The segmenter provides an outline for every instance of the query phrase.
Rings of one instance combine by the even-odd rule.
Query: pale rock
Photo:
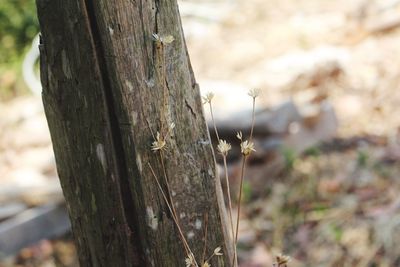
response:
[[[50,172],[55,169],[55,161],[52,146],[47,146],[43,147],[35,147],[24,150],[17,154],[16,156],[18,160],[13,162],[13,168],[32,168],[42,173],[46,173]]]

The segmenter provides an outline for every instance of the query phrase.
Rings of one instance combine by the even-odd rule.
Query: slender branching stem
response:
[[[177,214],[174,203],[173,202],[172,196],[172,192],[170,188],[169,181],[166,171],[165,165],[164,162],[164,158],[162,150],[159,151],[160,160],[162,167],[164,177],[168,193],[170,203],[173,211],[173,215],[176,217],[177,221],[179,221],[177,215]]]
[[[182,240],[186,248],[186,251],[190,253],[191,254],[187,254],[188,256],[191,255],[193,256],[195,266],[193,267],[198,267],[198,264],[194,256],[193,252],[192,252],[188,243],[182,231],[177,213],[175,207],[172,197],[172,192],[170,188],[169,181],[166,171],[164,160],[163,151],[161,150],[159,151],[160,159],[164,176],[165,182],[167,189],[169,198],[169,204],[170,202],[169,208],[175,223],[181,236],[182,236]],[[163,192],[163,194],[166,198],[165,194]],[[165,201],[167,201],[168,202],[167,198]]]
[[[232,238],[234,238],[235,237],[234,232],[233,220],[232,211],[232,205],[230,191],[230,186],[228,174],[227,162],[226,155],[222,155],[223,157],[224,167],[226,184],[227,186],[227,191],[229,210],[230,222],[231,226]],[[236,249],[236,246],[234,246],[234,249]]]
[[[216,125],[215,118],[214,118],[212,106],[211,101],[209,103],[210,108],[210,112],[214,128],[218,143],[220,140],[218,132]]]
[[[178,222],[176,216],[175,216],[170,204],[164,191],[162,188],[158,178],[157,177],[150,163],[148,163],[148,165],[154,178],[155,178],[157,184],[161,192],[163,197],[175,223],[181,238],[182,243],[183,242],[187,255],[193,255],[192,251],[191,251],[186,239]]]
[[[225,177],[227,189],[228,203],[229,209],[229,213],[231,228],[232,237],[233,239],[235,235],[234,233],[234,229],[232,211],[232,205],[230,191],[230,185],[228,172],[227,163],[227,155],[223,153],[221,153],[222,157],[223,157],[224,167]],[[216,126],[216,122],[214,117],[213,112],[211,100],[209,102],[211,116],[214,128],[218,143],[220,142],[218,131]],[[234,251],[236,251],[236,247],[235,243],[233,243],[233,247]]]
[[[208,213],[206,213],[205,216],[204,220],[205,222],[204,240],[204,244],[202,257],[201,261],[203,265],[205,263],[204,260],[206,256],[207,241],[208,221]]]
[[[237,266],[237,249],[236,251],[238,236],[238,232],[239,228],[241,204],[242,197],[243,179],[244,181],[245,168],[247,157],[246,155],[243,155],[242,159],[241,172],[240,181],[239,196],[238,201],[237,216],[236,229],[235,236],[235,240],[234,245],[235,243],[234,260],[233,266]]]
[[[237,217],[236,227],[235,238],[235,242],[234,259],[233,266],[237,266],[237,247],[238,235],[240,218],[240,214],[242,198],[243,184],[245,171],[246,161],[249,154],[244,153],[243,152],[242,159],[241,172],[240,181],[239,196],[238,200]],[[251,129],[249,139],[249,143],[251,143],[253,138],[254,129],[255,121],[255,109],[256,97],[257,97],[256,93],[255,93],[251,95],[253,99],[252,112],[252,116]]]

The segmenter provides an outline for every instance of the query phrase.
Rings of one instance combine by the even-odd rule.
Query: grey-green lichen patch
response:
[[[134,127],[136,125],[138,120],[138,116],[137,112],[133,111],[131,113],[131,122]]]
[[[134,88],[132,83],[130,81],[126,80],[125,79],[125,84],[129,90],[129,91],[133,91]]]
[[[189,231],[187,234],[187,238],[190,239],[192,239],[195,235],[193,231]]]
[[[61,55],[62,69],[64,74],[66,78],[70,79],[72,76],[70,67],[69,62],[67,57],[66,52],[65,50],[62,50]]]
[[[195,222],[195,228],[198,230],[200,230],[202,226],[202,221],[201,220],[197,218]]]
[[[136,163],[139,171],[142,172],[142,162],[141,158],[139,154],[136,154]]]
[[[104,147],[103,145],[99,143],[96,147],[96,153],[97,157],[101,164],[103,168],[104,173],[108,172],[107,171],[107,165],[105,152]]]
[[[150,206],[146,207],[147,218],[147,223],[150,228],[155,231],[157,230],[158,226],[158,220],[156,215],[155,215],[153,210],[152,207],[148,207]]]
[[[109,25],[108,29],[111,36],[113,36],[114,32],[114,29],[110,26]]]

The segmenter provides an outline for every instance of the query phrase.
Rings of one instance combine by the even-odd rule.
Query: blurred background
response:
[[[281,252],[292,257],[289,267],[400,266],[400,117],[396,112],[400,103],[400,0],[384,0],[330,1],[326,0],[183,0],[179,2],[189,52],[196,77],[203,94],[210,91],[215,93],[215,116],[223,139],[231,140],[234,146],[229,162],[231,179],[236,193],[239,172],[237,143],[234,139],[235,131],[248,130],[251,120],[251,98],[246,95],[250,88],[260,88],[262,93],[257,100],[255,139],[257,152],[250,158],[244,189],[244,200],[239,236],[239,260],[242,267],[272,266],[276,254]],[[77,260],[57,176],[50,138],[41,102],[35,38],[39,32],[34,0],[0,0],[0,266],[77,266]],[[205,105],[205,114],[209,119],[209,111]]]

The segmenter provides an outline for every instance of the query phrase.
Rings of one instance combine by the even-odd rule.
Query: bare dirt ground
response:
[[[196,76],[203,92],[212,91],[216,93],[216,110],[225,117],[250,106],[251,102],[246,100],[246,90],[256,87],[262,89],[259,107],[276,106],[289,99],[300,105],[311,102],[329,102],[333,107],[339,123],[336,137],[314,145],[298,156],[289,149],[280,152],[284,160],[284,169],[273,177],[257,164],[251,167],[257,174],[257,183],[266,185],[261,189],[252,187],[251,170],[248,175],[239,238],[239,251],[240,265],[244,267],[271,266],[280,251],[292,257],[289,267],[400,266],[400,196],[400,118],[396,112],[400,102],[400,1],[386,0],[375,1],[279,0],[240,0],[235,1],[182,1],[181,10],[189,51]],[[56,176],[50,141],[39,98],[23,97],[0,105],[0,186],[19,185],[33,188],[54,181]],[[46,241],[21,251],[17,258],[0,264],[6,266],[76,266],[76,256],[71,241]],[[269,164],[269,159],[265,159],[263,164]],[[235,180],[234,168],[231,179]]]
[[[263,90],[261,105],[276,105],[289,98],[297,102],[309,97],[329,101],[333,106],[339,122],[336,138],[323,145],[314,146],[299,157],[285,152],[286,167],[284,172],[274,177],[273,184],[267,181],[272,176],[264,172],[266,188],[263,194],[256,193],[257,189],[248,186],[246,207],[242,219],[240,246],[241,266],[271,266],[277,252],[283,252],[293,257],[290,266],[400,266],[400,255],[397,248],[400,244],[399,200],[400,118],[396,112],[400,103],[400,22],[400,1],[371,1],[269,0],[236,1],[223,15],[223,19],[209,27],[207,32],[198,36],[189,34],[188,44],[195,72],[203,91],[217,91],[217,105],[227,112],[235,109],[231,106],[247,106],[243,91],[256,87]]]

